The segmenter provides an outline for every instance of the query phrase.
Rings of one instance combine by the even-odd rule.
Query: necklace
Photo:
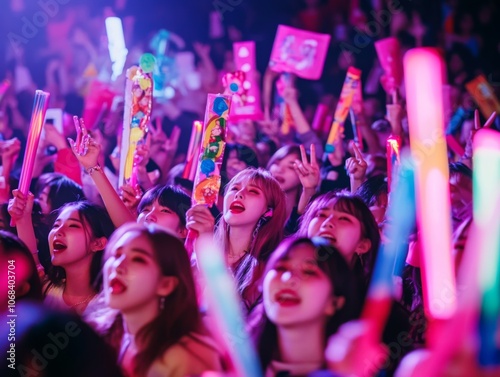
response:
[[[68,305],[70,308],[74,308],[78,306],[88,302],[94,295],[95,294],[91,294],[89,295],[83,300],[74,304]]]

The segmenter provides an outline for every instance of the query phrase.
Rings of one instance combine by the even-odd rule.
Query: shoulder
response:
[[[182,377],[186,375],[200,374],[206,371],[222,371],[221,357],[212,338],[204,335],[191,333],[191,334],[182,338],[179,342],[168,349],[161,358],[154,362],[148,373],[148,377]]]

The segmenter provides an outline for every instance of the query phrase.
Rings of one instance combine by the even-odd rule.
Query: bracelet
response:
[[[98,162],[96,165],[87,169],[86,168],[86,172],[90,175],[91,175],[96,171],[97,171],[101,172],[102,170],[102,169]]]

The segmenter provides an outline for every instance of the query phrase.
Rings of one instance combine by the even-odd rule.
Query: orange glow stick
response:
[[[416,48],[407,52],[404,59],[406,93],[408,93],[407,104],[410,134],[410,145],[416,164],[417,221],[419,226],[422,249],[421,260],[422,264],[424,289],[424,307],[428,316],[433,319],[449,319],[456,311],[456,288],[454,267],[451,252],[451,217],[448,162],[443,123],[443,100],[442,95],[443,73],[443,61],[437,50],[429,48]]]

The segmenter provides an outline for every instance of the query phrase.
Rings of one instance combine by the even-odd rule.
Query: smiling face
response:
[[[147,224],[154,223],[165,228],[170,230],[178,234],[182,237],[185,236],[185,229],[182,224],[176,212],[165,206],[159,204],[158,200],[155,200],[152,204],[144,206],[141,211],[136,221],[141,224]]]
[[[256,183],[251,181],[247,178],[243,178],[242,180],[231,182],[224,197],[224,204],[223,213],[224,219],[229,226],[255,226],[260,217],[267,212],[267,200],[263,192]]]
[[[81,262],[87,259],[91,260],[93,252],[99,249],[92,250],[91,241],[87,230],[89,225],[80,219],[79,213],[75,208],[67,207],[58,216],[48,236],[49,246],[52,262],[56,266],[62,266],[62,267]]]
[[[286,257],[276,262],[275,266],[265,275],[263,283],[263,299],[265,311],[268,318],[277,326],[292,327],[303,325],[316,321],[325,321],[328,316],[333,314],[334,308],[333,288],[329,278],[317,264],[315,256],[315,249],[310,245],[304,243],[293,246],[288,253]]]
[[[279,183],[284,192],[288,192],[297,188],[300,186],[300,179],[295,171],[294,166],[295,160],[299,158],[299,156],[295,154],[290,154],[282,159],[277,161],[270,166],[269,170],[273,176]]]
[[[156,260],[153,248],[147,237],[141,234],[136,231],[132,231],[125,234],[116,242],[106,261],[103,269],[104,273],[104,292],[108,305],[112,308],[120,310],[123,313],[128,313],[151,305],[156,308],[160,296],[162,295],[160,291],[163,277],[159,266]]]
[[[336,210],[333,201],[321,208],[317,209],[315,214],[309,224],[307,234],[308,237],[322,237],[328,240],[332,246],[336,247],[349,263],[351,261],[355,253],[362,254],[370,250],[371,244],[369,240],[363,237],[361,223],[355,216],[337,209]]]

